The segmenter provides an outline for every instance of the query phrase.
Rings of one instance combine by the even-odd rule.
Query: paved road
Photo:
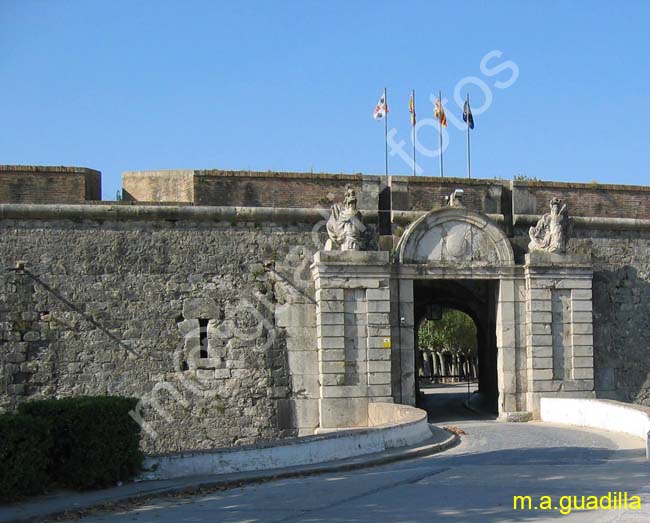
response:
[[[228,523],[283,522],[335,523],[340,522],[365,523],[401,522],[410,523],[457,523],[478,522],[495,523],[536,521],[650,523],[650,465],[646,461],[638,440],[603,432],[567,429],[538,423],[504,424],[489,420],[459,419],[459,402],[465,399],[452,388],[437,399],[452,405],[453,424],[467,432],[460,445],[442,454],[400,463],[350,472],[276,481],[196,497],[158,500],[137,508],[81,519],[85,523],[180,523],[211,522]],[[530,495],[534,499],[545,495],[552,496],[556,504],[560,496],[605,495],[608,491],[625,491],[642,496],[642,511],[584,511],[562,515],[557,511],[513,511],[513,495]]]

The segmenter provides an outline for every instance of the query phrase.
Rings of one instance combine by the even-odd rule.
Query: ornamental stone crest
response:
[[[509,266],[514,264],[514,256],[509,240],[500,228],[495,225],[486,217],[458,205],[458,200],[455,205],[427,213],[419,218],[409,226],[400,239],[397,249],[398,262],[405,264],[447,264],[459,267]]]
[[[543,215],[539,220],[535,226],[529,229],[530,242],[528,247],[531,252],[540,251],[554,253],[566,253],[567,236],[569,219],[566,204],[562,205],[562,200],[558,198],[553,198],[550,203],[550,212]]]
[[[351,250],[363,251],[368,249],[369,239],[369,232],[367,228],[363,223],[363,218],[361,213],[357,208],[357,198],[355,189],[347,185],[342,205],[337,203],[332,206],[331,213],[326,225],[329,238],[326,243],[325,248],[326,251],[338,250],[344,251]]]

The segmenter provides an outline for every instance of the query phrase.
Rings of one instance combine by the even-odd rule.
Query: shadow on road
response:
[[[477,387],[476,383],[470,384],[470,393],[468,397],[468,390],[467,383],[460,383],[456,384],[444,384],[422,385],[421,384],[416,406],[428,412],[428,422],[438,424],[447,422],[458,421],[494,420],[497,416],[470,409],[464,405],[470,396],[472,399],[472,405],[476,403]]]

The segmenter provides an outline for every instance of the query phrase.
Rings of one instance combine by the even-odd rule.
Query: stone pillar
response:
[[[320,392],[319,404],[320,416],[320,430],[368,426],[368,401],[391,401],[391,333],[389,320],[390,302],[389,275],[389,252],[333,251],[321,251],[315,254],[312,271],[316,292],[316,315]]]
[[[592,281],[594,272],[589,261],[565,255],[534,252],[526,255],[525,275],[526,279],[527,359],[527,404],[534,417],[539,417],[539,399],[545,396],[559,396],[588,398],[594,396],[593,361]]]
[[[393,383],[392,391],[394,400],[400,404],[415,405],[416,370],[415,359],[415,332],[413,280],[407,279],[392,279],[391,284],[391,324],[392,338],[395,342],[392,359]]]
[[[496,327],[497,347],[497,377],[499,396],[499,403],[498,407],[500,419],[507,420],[520,415],[517,402],[517,376],[516,353],[517,349],[516,338],[517,321],[516,312],[517,297],[515,291],[515,283],[514,278],[502,277],[499,283],[497,307]]]

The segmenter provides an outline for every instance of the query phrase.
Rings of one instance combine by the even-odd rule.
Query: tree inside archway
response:
[[[421,324],[418,335],[420,349],[432,352],[448,352],[466,355],[476,355],[477,349],[477,332],[475,324],[471,317],[461,311],[453,309],[443,309],[441,320],[426,320]]]
[[[477,331],[475,323],[467,314],[455,309],[443,309],[441,320],[426,320],[420,325],[418,336],[419,357],[418,362],[418,376],[425,379],[431,378],[455,381],[459,379],[475,379],[477,375]]]

